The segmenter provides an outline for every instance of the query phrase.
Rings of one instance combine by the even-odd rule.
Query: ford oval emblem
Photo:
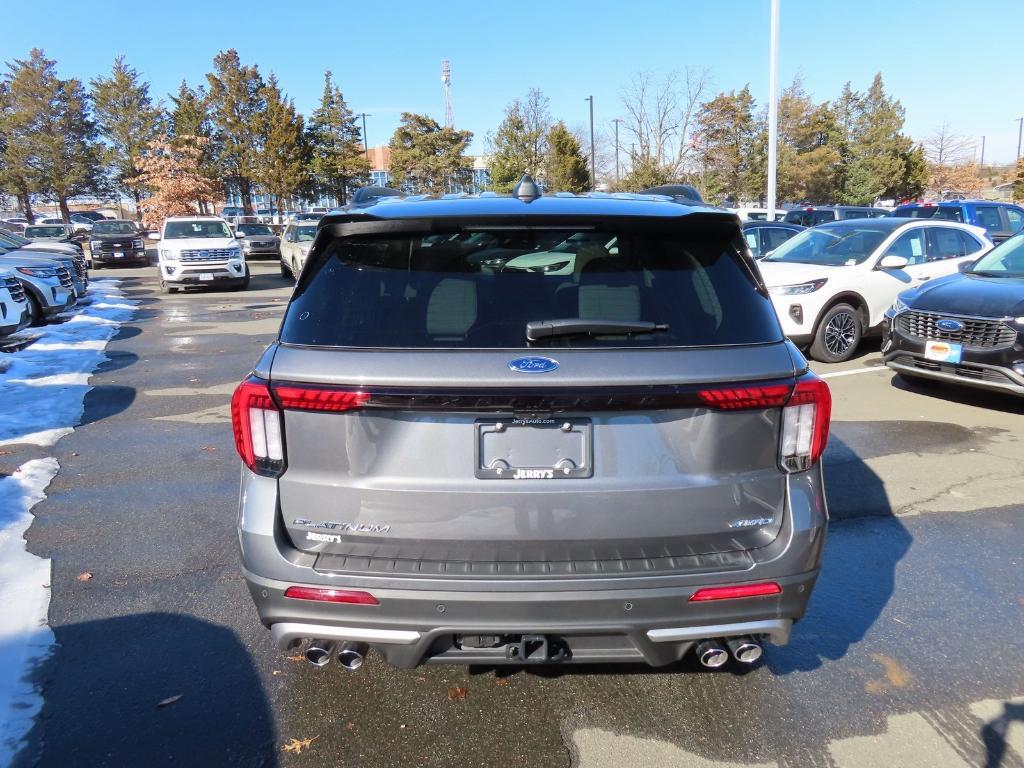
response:
[[[559,364],[556,360],[545,357],[523,357],[514,359],[508,362],[508,366],[511,370],[522,373],[548,373],[554,371],[559,368]]]
[[[935,326],[942,331],[952,333],[961,332],[964,328],[964,324],[957,320],[945,318],[937,321]]]

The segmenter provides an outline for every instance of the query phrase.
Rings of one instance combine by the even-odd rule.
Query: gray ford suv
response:
[[[512,197],[388,200],[323,219],[279,333],[231,399],[234,434],[243,463],[238,526],[244,572],[259,614],[281,650],[301,645],[310,663],[357,669],[370,648],[398,667],[430,663],[516,664],[627,661],[667,665],[691,652],[707,667],[757,661],[764,640],[783,645],[803,613],[819,571],[827,519],[820,464],[830,416],[830,391],[783,335],[757,268],[745,253],[738,219],[726,212],[645,196],[538,196],[527,177]]]

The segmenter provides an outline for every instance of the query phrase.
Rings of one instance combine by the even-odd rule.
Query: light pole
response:
[[[596,191],[596,163],[595,156],[594,133],[593,95],[584,98],[589,102],[590,136],[591,171],[592,191]]]
[[[1019,125],[1018,134],[1018,141],[1017,148],[1016,161],[1019,162],[1021,154],[1021,148],[1022,132],[1024,132],[1024,117],[1016,119]]]
[[[619,123],[623,121],[617,117],[612,121],[615,125],[615,166],[616,182],[620,181],[619,142]]]
[[[779,0],[771,0],[770,21],[769,87],[768,135],[767,208],[769,221],[774,219],[776,207],[777,144],[778,134],[777,51]]]
[[[362,133],[364,141],[364,155],[367,160],[368,158],[368,143],[366,127],[366,118],[369,116],[373,116],[366,113],[362,113],[360,114],[362,121]]]
[[[980,165],[983,170],[984,166],[984,162],[986,142],[986,138],[983,134],[982,139],[981,148]]]

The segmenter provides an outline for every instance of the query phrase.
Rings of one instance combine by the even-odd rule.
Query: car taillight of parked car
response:
[[[779,384],[760,386],[718,388],[701,390],[697,395],[705,405],[716,410],[746,410],[782,407],[779,456],[779,466],[789,473],[807,470],[819,460],[827,445],[831,411],[831,395],[827,384],[813,373],[809,373],[797,380],[795,387]]]
[[[231,412],[236,448],[244,464],[255,473],[271,477],[279,477],[286,467],[281,410],[294,410],[338,413],[359,408],[368,401],[370,395],[360,392],[331,388],[316,388],[282,385],[271,387],[264,380],[251,375],[237,387],[232,397]]]

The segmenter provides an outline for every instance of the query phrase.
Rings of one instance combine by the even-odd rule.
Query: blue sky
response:
[[[574,127],[587,125],[586,95],[593,93],[598,129],[623,113],[618,93],[636,70],[668,71],[688,65],[711,70],[715,92],[749,85],[760,104],[768,92],[768,0],[644,2],[566,1],[499,3],[487,0],[428,3],[385,2],[219,3],[181,0],[171,3],[48,1],[42,4],[9,2],[5,8],[2,59],[8,61],[38,47],[57,60],[61,76],[88,79],[107,72],[115,55],[121,54],[151,82],[153,94],[164,98],[183,79],[198,84],[219,50],[235,47],[243,59],[275,73],[300,110],[308,113],[321,95],[323,69],[331,68],[353,110],[367,113],[370,145],[387,142],[402,110],[423,111],[443,119],[440,61],[451,59],[456,125],[476,133],[474,151],[484,151],[483,135],[500,121],[505,104],[535,86],[550,96],[552,113]],[[1013,161],[1017,149],[1017,118],[1024,114],[1024,81],[1011,65],[1018,60],[1016,39],[1022,16],[1020,0],[823,1],[781,0],[779,71],[780,86],[802,74],[807,90],[818,100],[832,99],[848,79],[860,90],[881,70],[889,91],[907,108],[906,132],[921,139],[945,121],[955,131],[978,140],[987,135],[986,162]]]

